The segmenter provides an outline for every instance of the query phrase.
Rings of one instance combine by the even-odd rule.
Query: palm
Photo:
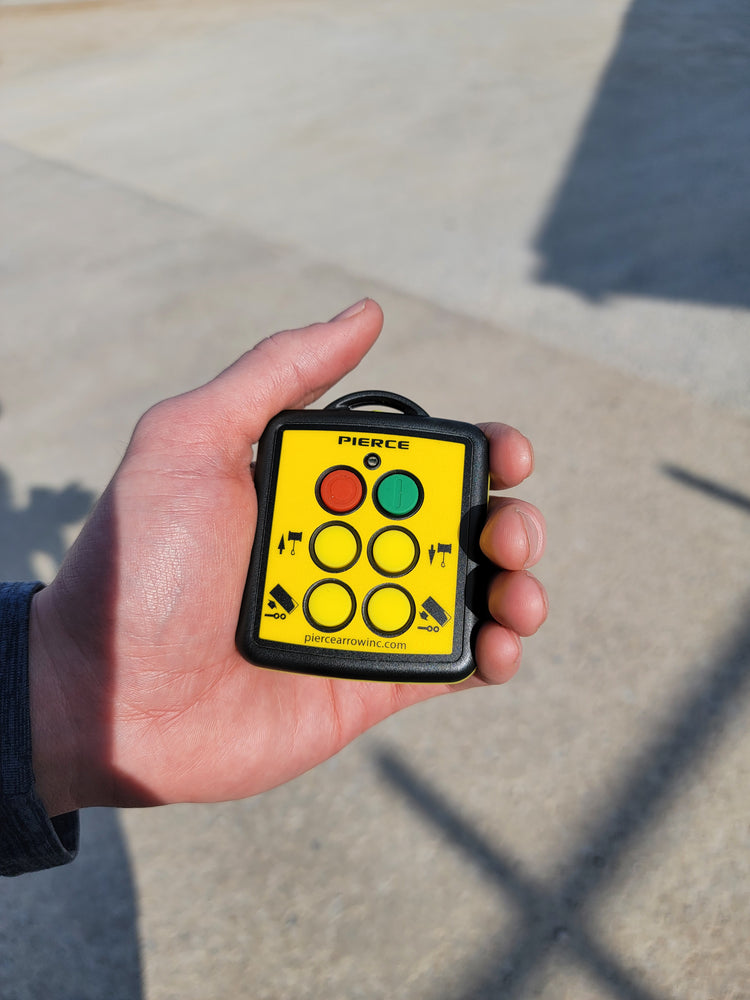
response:
[[[79,588],[89,580],[88,605],[97,592],[118,594],[118,641],[106,654],[109,682],[117,694],[118,713],[112,717],[108,737],[120,779],[116,794],[117,804],[143,804],[156,801],[217,800],[244,797],[281,783],[330,756],[365,729],[399,707],[439,692],[400,685],[361,685],[252,667],[235,652],[235,629],[255,526],[256,499],[246,460],[217,469],[215,455],[203,455],[198,446],[188,449],[189,462],[175,467],[174,455],[148,453],[145,461],[136,441],[86,531],[116,545],[88,544],[84,550],[93,555],[110,548],[110,586],[100,588],[101,561],[98,555],[89,568],[72,553]],[[99,621],[110,618],[106,606],[99,606]]]

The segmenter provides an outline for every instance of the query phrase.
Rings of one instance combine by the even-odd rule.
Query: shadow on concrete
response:
[[[115,811],[102,809],[83,812],[80,856],[71,866],[0,881],[0,997],[16,1000],[42,1000],[70,998],[77,1000],[140,1000],[142,995],[136,896],[126,845]],[[64,554],[63,528],[80,520],[93,504],[94,494],[75,484],[59,490],[44,487],[34,487],[25,506],[14,505],[11,475],[0,467],[0,580],[34,580],[34,554],[42,553],[58,565]]]
[[[126,848],[115,810],[95,809],[82,813],[82,837],[80,857],[70,866],[0,881],[0,997],[22,1000],[143,1000],[136,897]]]
[[[538,281],[567,287],[593,300],[620,293],[732,306],[750,307],[750,129],[746,128],[750,103],[750,14],[746,0],[634,0],[624,21],[618,45],[604,75],[567,170],[534,243],[541,258]]]
[[[740,492],[727,487],[713,480],[697,475],[682,467],[666,463],[662,467],[663,472],[678,483],[704,493],[712,498],[720,500],[745,512],[750,514],[750,497]]]
[[[36,579],[33,560],[35,554],[44,554],[58,566],[65,555],[63,529],[78,522],[88,513],[95,499],[94,494],[74,483],[59,490],[46,487],[32,487],[25,507],[16,506],[13,501],[10,475],[0,466],[0,579],[11,581],[22,581]]]
[[[375,760],[385,781],[397,789],[426,822],[438,829],[453,848],[462,852],[520,915],[511,941],[505,934],[490,965],[466,972],[467,985],[459,995],[452,994],[450,1000],[510,1000],[535,995],[533,977],[553,954],[560,951],[568,961],[584,969],[613,1000],[667,1000],[641,980],[628,957],[614,954],[597,936],[596,915],[586,908],[614,876],[625,854],[635,848],[639,838],[660,818],[685,782],[695,773],[697,760],[714,744],[729,716],[750,699],[750,605],[742,624],[708,674],[696,682],[693,690],[677,697],[671,719],[624,768],[617,788],[595,817],[584,843],[563,866],[560,877],[546,884],[524,872],[520,862],[476,831],[447,798],[394,753],[383,749]],[[697,489],[719,500],[750,511],[750,497],[666,464],[663,471],[690,489]]]

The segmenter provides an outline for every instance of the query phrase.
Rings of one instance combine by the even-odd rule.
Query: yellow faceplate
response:
[[[459,559],[459,536],[466,446],[458,442],[404,435],[369,434],[344,428],[332,430],[286,429],[282,434],[259,634],[262,640],[350,654],[360,652],[391,656],[450,655],[453,651]],[[339,466],[353,469],[365,483],[364,500],[351,512],[326,512],[315,492],[322,474]],[[411,474],[422,488],[419,508],[405,517],[389,516],[375,505],[378,485],[387,476],[399,471]],[[366,467],[365,457],[376,454],[381,462],[376,469]],[[410,482],[394,502],[413,493]]]

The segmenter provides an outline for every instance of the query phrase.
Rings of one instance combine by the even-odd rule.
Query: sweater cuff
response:
[[[76,857],[79,839],[79,820],[77,811],[50,819],[36,793],[32,763],[30,704],[28,667],[28,641],[30,608],[33,595],[43,587],[42,583],[0,583],[0,875],[12,876],[66,864]]]

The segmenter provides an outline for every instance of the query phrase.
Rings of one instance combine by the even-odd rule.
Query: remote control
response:
[[[488,446],[485,436],[472,424],[429,417],[419,405],[386,390],[349,393],[322,410],[283,411],[270,421],[259,443],[255,476],[258,499],[258,520],[237,635],[238,648],[251,663],[291,671],[360,680],[458,682],[474,672],[473,641],[478,622],[485,616],[485,583],[478,541],[486,513],[488,493]],[[364,408],[388,406],[388,412]]]

